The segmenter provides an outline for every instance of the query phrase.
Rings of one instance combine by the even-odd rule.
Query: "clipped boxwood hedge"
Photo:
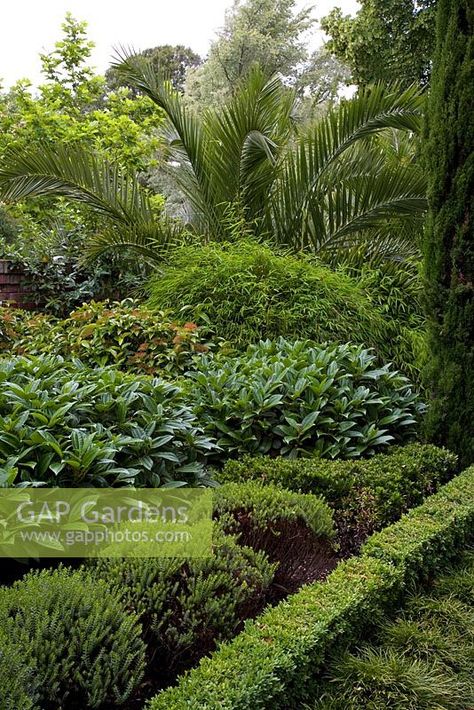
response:
[[[376,455],[368,459],[341,461],[331,461],[313,458],[291,460],[282,458],[256,457],[246,456],[239,460],[228,460],[222,471],[215,473],[221,483],[256,480],[266,484],[272,484],[289,490],[320,495],[339,511],[359,510],[364,499],[369,495],[373,504],[373,527],[381,527],[396,521],[402,513],[417,505],[455,475],[458,470],[457,457],[445,449],[430,445],[415,443],[400,447],[390,447],[386,453]]]
[[[203,660],[199,667],[183,676],[179,685],[156,696],[150,703],[150,710],[238,710],[298,707],[300,702],[311,697],[311,685],[328,652],[338,642],[355,640],[363,627],[372,623],[384,609],[398,602],[407,584],[447,564],[474,534],[474,466],[447,484],[421,506],[402,518],[399,522],[375,536],[367,543],[361,556],[340,564],[324,583],[310,585],[247,625],[245,631],[230,643],[222,645],[212,657]]]

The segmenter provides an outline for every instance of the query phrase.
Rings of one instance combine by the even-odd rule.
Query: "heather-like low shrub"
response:
[[[218,641],[232,637],[239,630],[243,619],[260,612],[265,602],[265,595],[274,578],[275,566],[269,562],[265,554],[237,544],[233,537],[223,533],[216,523],[213,538],[213,556],[184,560],[173,558],[129,559],[103,559],[90,562],[91,570],[95,578],[105,580],[109,588],[121,598],[125,606],[139,615],[152,657],[151,674],[158,685],[162,686],[184,667],[191,665],[215,647]]]
[[[189,397],[200,421],[208,434],[216,438],[224,456],[256,453],[294,457],[308,455],[326,458],[351,458],[371,455],[391,444],[409,441],[415,435],[418,415],[424,409],[407,379],[388,365],[378,367],[373,354],[359,346],[337,345],[317,346],[308,341],[291,342],[281,339],[274,342],[266,341],[250,347],[241,357],[202,358],[195,372],[190,373]]]
[[[7,624],[0,629],[0,698],[2,710],[37,710],[36,702],[38,698],[38,680],[36,674],[36,665],[33,659],[29,658],[17,638],[13,638]]]
[[[120,303],[90,302],[72,312],[67,319],[61,320],[48,316],[4,309],[0,309],[0,334],[5,334],[3,347],[11,353],[31,355],[53,354],[69,358],[77,357],[90,367],[102,367],[111,365],[127,371],[145,374],[176,375],[192,367],[193,359],[197,354],[208,351],[210,347],[194,322],[182,323],[174,322],[166,313],[154,311],[129,299]]]
[[[90,369],[78,361],[68,362],[56,357],[25,358],[19,357],[0,361],[0,485],[92,486],[96,487],[133,485],[155,487],[172,482],[200,486],[209,482],[204,464],[208,453],[215,447],[208,437],[204,435],[178,387],[159,379],[126,374],[114,369]]]
[[[29,707],[79,707],[98,708],[108,701],[122,706],[141,682],[145,666],[145,646],[141,637],[141,628],[136,615],[125,609],[119,600],[104,581],[94,579],[82,570],[74,572],[61,568],[55,571],[46,570],[29,574],[11,587],[0,589],[0,625],[21,649],[25,664],[34,679],[38,701]],[[4,646],[0,635],[1,654],[9,653],[8,641]],[[24,692],[28,696],[29,682],[26,678]],[[14,710],[29,706],[17,705]],[[7,699],[11,694],[7,687]]]

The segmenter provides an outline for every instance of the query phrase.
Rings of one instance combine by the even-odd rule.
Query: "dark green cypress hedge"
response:
[[[474,6],[472,0],[438,0],[437,50],[434,65],[431,95],[427,113],[428,141],[428,159],[431,178],[430,187],[430,216],[426,235],[425,262],[430,329],[429,363],[427,377],[433,400],[426,422],[426,434],[431,441],[444,444],[460,455],[462,464],[474,462],[474,34]]]

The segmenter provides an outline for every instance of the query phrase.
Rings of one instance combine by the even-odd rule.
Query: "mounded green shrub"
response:
[[[384,454],[380,454],[368,459],[352,461],[328,461],[317,459],[304,459],[292,460],[277,458],[247,456],[235,461],[229,460],[217,475],[219,481],[257,481],[278,486],[291,490],[320,495],[335,508],[337,522],[349,524],[352,517],[354,526],[363,513],[367,533],[396,521],[407,510],[422,503],[425,498],[454,476],[458,469],[456,456],[443,448],[415,443],[400,447],[392,447]],[[364,510],[365,502],[369,506]]]
[[[0,351],[7,350],[9,354],[32,355],[54,354],[69,358],[78,358],[89,367],[103,367],[112,365],[120,369],[141,374],[177,375],[192,367],[193,359],[197,354],[209,351],[209,346],[194,323],[177,323],[172,321],[167,314],[155,311],[129,299],[119,303],[99,302],[92,301],[75,310],[65,320],[59,320],[54,317],[0,308],[0,335],[3,335]]]
[[[136,616],[125,608],[104,581],[93,579],[82,570],[75,572],[62,568],[30,573],[11,587],[0,589],[0,623],[9,638],[4,646],[0,635],[1,655],[9,653],[9,639],[14,639],[21,649],[25,665],[33,677],[38,699],[31,708],[83,706],[97,709],[109,701],[123,706],[141,681],[145,666],[145,646],[141,637],[141,628]],[[26,677],[24,692],[31,699],[30,682]],[[14,710],[29,706],[17,705]]]
[[[265,552],[269,559],[277,564],[271,601],[293,592],[304,584],[322,578],[337,565],[339,559],[333,539],[335,535],[332,510],[322,499],[312,494],[301,494],[258,482],[226,483],[214,491],[214,514],[226,532],[237,535],[240,543]]]
[[[388,365],[377,368],[374,355],[359,346],[343,345],[316,346],[308,341],[289,342],[281,338],[276,341],[266,341],[249,347],[246,353],[238,357],[202,358],[195,372],[190,373],[191,382],[188,388],[188,396],[201,423],[222,449],[222,457],[247,453],[257,453],[288,456],[311,455],[326,458],[351,458],[370,455],[392,443],[402,443],[414,437],[418,416],[423,408],[407,379]]]
[[[223,246],[214,244],[199,248],[195,246],[182,248],[174,252],[168,265],[151,283],[150,305],[158,309],[171,309],[177,318],[184,314],[191,320],[199,322],[205,317],[218,335],[240,349],[266,338],[310,339],[316,342],[332,341],[343,343],[350,341],[372,347],[385,359],[391,359],[384,318],[354,279],[301,257],[276,254],[268,246],[248,241]]]
[[[36,702],[38,698],[38,680],[36,674],[36,665],[34,660],[25,655],[24,651],[17,638],[13,638],[9,632],[8,626],[3,626],[0,630],[0,698],[2,710],[37,710]]]
[[[339,565],[326,581],[310,585],[246,625],[245,630],[230,643],[222,645],[212,657],[202,660],[199,667],[182,677],[179,685],[156,696],[150,703],[150,710],[240,710],[272,708],[299,708],[301,702],[314,697],[313,683],[330,650],[341,644],[356,640],[385,610],[398,602],[405,589],[416,579],[445,567],[474,536],[474,466],[451,481],[421,506],[382,533],[377,533],[366,546],[361,557],[351,559]]]
[[[159,379],[123,373],[115,369],[90,369],[78,361],[68,362],[56,357],[45,356],[31,359],[19,357],[0,361],[0,486],[43,484],[53,486],[79,487],[88,486],[98,487],[135,485],[155,487],[174,481],[195,485],[206,485],[209,481],[204,465],[208,452],[214,448],[213,443],[204,435],[178,387]]]
[[[90,567],[95,578],[105,581],[107,585],[122,601],[125,607],[138,614],[153,658],[152,669],[160,686],[172,679],[179,670],[192,664],[216,646],[217,642],[233,637],[244,618],[260,612],[265,602],[265,595],[274,578],[275,566],[269,562],[265,554],[238,544],[232,536],[224,535],[216,523],[213,538],[213,557],[185,559],[167,558],[122,559],[118,558],[104,559],[91,562]]]
[[[243,483],[227,483],[214,490],[214,513],[219,519],[229,514],[244,513],[250,518],[251,524],[257,528],[265,528],[280,521],[301,522],[307,526],[315,536],[330,538],[334,535],[332,512],[326,503],[319,496],[296,493],[269,485],[263,486],[261,482],[252,481]]]

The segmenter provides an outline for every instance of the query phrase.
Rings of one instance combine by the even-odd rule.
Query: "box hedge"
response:
[[[455,475],[458,469],[456,456],[445,449],[416,443],[401,447],[390,447],[386,453],[376,455],[368,459],[349,461],[330,461],[312,458],[293,460],[277,458],[247,456],[235,461],[228,461],[222,470],[216,474],[220,482],[257,480],[267,484],[272,484],[289,490],[320,495],[346,517],[353,511],[360,512],[364,500],[370,498],[371,510],[366,512],[371,515],[369,530],[374,530],[394,522],[404,512],[417,505]]]
[[[386,608],[397,604],[407,584],[445,565],[474,536],[474,466],[447,484],[424,504],[381,533],[377,534],[367,543],[361,556],[344,562],[325,581],[304,587],[301,591],[246,625],[245,631],[230,643],[222,645],[212,657],[204,659],[199,667],[183,676],[179,685],[156,696],[149,705],[150,710],[234,710],[292,708],[311,697],[311,685],[327,654],[338,643],[355,640],[363,628],[372,623]]]

